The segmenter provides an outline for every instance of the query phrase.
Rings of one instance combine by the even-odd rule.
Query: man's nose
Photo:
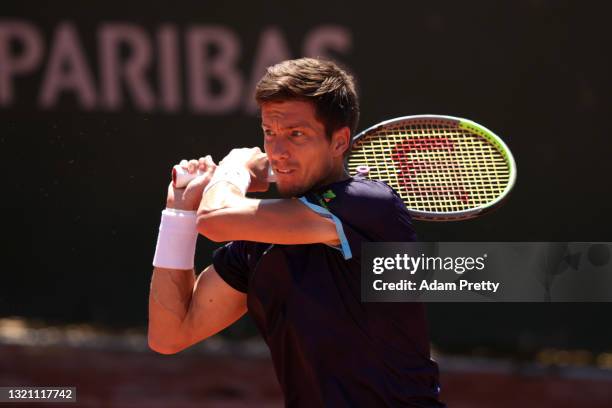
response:
[[[271,142],[267,143],[266,148],[266,152],[268,156],[271,160],[281,160],[289,158],[290,155],[287,143],[286,141],[282,140],[282,138],[278,138]]]

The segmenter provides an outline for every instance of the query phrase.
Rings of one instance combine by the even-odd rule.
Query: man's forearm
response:
[[[198,216],[207,214],[207,213],[234,205],[238,205],[241,201],[245,199],[245,195],[241,192],[239,188],[228,182],[223,181],[216,184],[203,194],[198,210]]]
[[[230,183],[224,182],[220,182],[204,194],[197,213],[197,229],[198,233],[215,242],[224,242],[241,238],[236,233],[236,229],[232,218],[235,218],[227,210],[235,211],[252,214],[256,212],[261,200],[259,199],[248,198],[236,187]],[[238,230],[247,226],[241,225]]]
[[[181,349],[184,332],[181,328],[187,314],[191,301],[196,278],[194,270],[179,270],[160,268],[154,268],[151,282],[149,300],[149,322],[148,337],[151,348],[163,353],[173,353]]]

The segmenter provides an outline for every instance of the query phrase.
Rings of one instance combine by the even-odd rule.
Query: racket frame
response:
[[[425,124],[429,121],[434,124],[444,121],[450,122],[460,128],[466,129],[481,136],[492,143],[507,161],[509,169],[509,178],[506,187],[498,197],[492,201],[480,206],[464,210],[445,212],[435,212],[412,209],[407,206],[408,210],[414,219],[428,221],[444,221],[463,220],[478,217],[499,207],[508,197],[510,192],[515,185],[517,174],[516,163],[510,150],[502,139],[489,129],[473,121],[463,118],[445,115],[423,114],[393,118],[379,123],[364,130],[352,138],[352,145],[370,134],[379,131],[383,128],[403,122],[417,122],[420,124]],[[347,165],[351,155],[348,156]]]

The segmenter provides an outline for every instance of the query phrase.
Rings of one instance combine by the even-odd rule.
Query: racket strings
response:
[[[452,212],[470,209],[490,203],[502,194],[509,182],[510,174],[509,164],[503,154],[485,138],[450,123],[418,123],[402,124],[377,130],[358,140],[349,159],[349,170],[353,175],[356,171],[357,166],[367,166],[371,169],[368,177],[387,181],[398,192],[409,208],[429,212]]]

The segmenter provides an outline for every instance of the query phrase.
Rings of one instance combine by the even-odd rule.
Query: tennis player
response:
[[[209,156],[180,163],[190,172],[203,172],[183,189],[168,188],[167,208],[163,211],[155,257],[149,304],[149,346],[159,353],[174,354],[221,331],[248,311],[270,349],[275,369],[288,407],[440,407],[437,364],[430,359],[429,339],[423,303],[363,303],[360,299],[360,243],[371,241],[412,241],[416,239],[409,214],[398,194],[383,182],[348,176],[344,164],[359,117],[359,104],[352,77],[332,62],[305,58],[272,65],[256,87],[256,98],[261,110],[265,155],[257,148],[233,149],[217,166]],[[213,263],[196,277],[193,269],[196,237],[199,233],[216,242],[230,242],[213,252]],[[254,199],[245,197],[247,191],[267,191],[268,166],[272,167],[281,199]]]

